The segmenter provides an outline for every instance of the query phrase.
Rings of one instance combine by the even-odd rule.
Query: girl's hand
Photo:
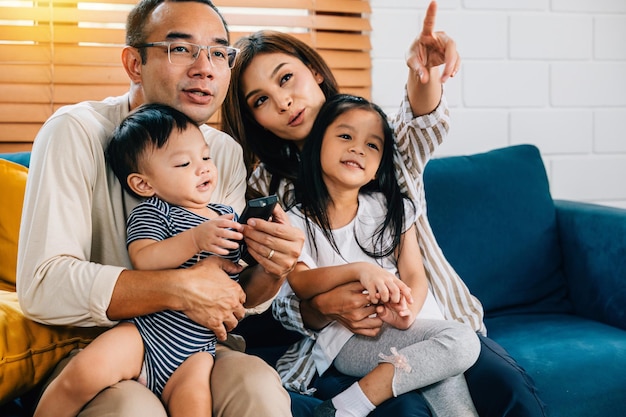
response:
[[[402,330],[408,329],[412,325],[416,318],[417,314],[407,305],[406,300],[403,300],[399,303],[386,303],[376,307],[376,315],[384,322],[395,328]]]
[[[210,252],[219,255],[227,255],[230,251],[238,248],[243,237],[242,231],[244,226],[233,220],[234,213],[222,215],[201,224],[190,230],[192,238],[199,252],[204,251]]]
[[[387,271],[378,265],[366,262],[354,263],[358,268],[357,277],[359,281],[363,286],[371,304],[388,303],[401,303],[404,299],[404,302],[412,303],[411,289],[403,282],[393,274]]]
[[[408,66],[418,74],[422,83],[428,83],[430,75],[429,69],[435,67],[445,64],[443,72],[441,76],[441,82],[444,83],[449,77],[453,77],[459,71],[461,60],[457,50],[455,41],[442,31],[434,31],[435,22],[437,7],[436,2],[432,1],[427,9],[421,34],[414,40],[408,52],[406,61]]]

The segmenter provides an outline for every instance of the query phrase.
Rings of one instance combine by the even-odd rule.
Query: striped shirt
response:
[[[485,335],[486,331],[483,321],[484,313],[481,303],[472,294],[445,257],[435,238],[427,217],[423,173],[426,165],[436,149],[443,141],[449,129],[449,113],[444,96],[438,107],[428,115],[414,117],[405,90],[405,95],[398,113],[389,120],[394,129],[396,142],[396,153],[394,157],[397,176],[402,189],[414,202],[419,213],[415,223],[421,252],[430,288],[445,318],[469,324],[478,332]],[[277,369],[286,388],[290,390],[308,394],[312,392],[310,385],[316,373],[311,353],[317,333],[305,327],[299,308],[299,300],[293,295],[289,297],[277,297],[272,305],[274,317],[288,329],[296,331],[306,336],[287,350],[277,363]],[[264,194],[268,194],[271,175],[260,165],[253,173],[249,181],[249,186]],[[289,202],[293,192],[293,184],[283,179],[280,183],[277,193],[284,204]]]
[[[212,331],[192,321],[182,312],[168,310],[134,318],[130,321],[136,325],[145,344],[144,367],[148,388],[160,396],[166,383],[181,363],[191,355],[198,352],[215,352],[216,336]],[[209,219],[153,197],[142,202],[131,212],[127,224],[128,235],[127,244],[139,239],[147,239],[162,241],[207,221]],[[209,252],[200,252],[185,262],[180,268],[187,268],[213,254]],[[220,204],[208,204],[209,208],[221,215],[234,212],[233,207]],[[237,262],[240,257],[240,249],[229,252],[224,258]],[[237,279],[237,275],[231,275],[232,279]]]

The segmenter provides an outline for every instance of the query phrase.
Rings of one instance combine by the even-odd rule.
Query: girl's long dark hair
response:
[[[361,109],[377,113],[382,121],[384,140],[382,158],[374,180],[362,187],[360,193],[381,192],[386,199],[387,210],[383,223],[379,226],[369,242],[361,242],[355,233],[357,244],[367,255],[376,258],[382,258],[390,255],[400,245],[405,219],[404,201],[409,199],[402,193],[396,177],[394,165],[394,142],[393,131],[389,125],[385,114],[380,107],[363,98],[345,94],[339,94],[329,99],[322,107],[306,140],[302,150],[298,177],[295,182],[295,199],[306,218],[319,226],[335,251],[341,255],[332,232],[327,210],[331,199],[322,177],[322,169],[320,160],[322,143],[326,130],[341,114],[354,109]],[[315,243],[314,229],[306,222],[307,232]]]
[[[324,77],[320,87],[326,99],[338,93],[337,83],[329,67],[317,51],[292,35],[276,31],[262,30],[241,38],[233,45],[241,50],[231,71],[231,83],[222,108],[222,129],[240,143],[244,151],[244,157],[249,176],[258,162],[263,163],[268,172],[272,174],[272,183],[269,194],[276,192],[280,180],[284,178],[291,181],[295,181],[300,160],[300,152],[293,141],[280,138],[256,122],[243,96],[242,85],[242,75],[255,57],[262,54],[281,53],[296,57],[312,70]]]

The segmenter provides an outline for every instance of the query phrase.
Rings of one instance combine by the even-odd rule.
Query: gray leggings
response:
[[[335,368],[344,374],[356,377],[362,377],[373,370],[380,362],[390,362],[396,367],[392,385],[394,396],[418,389],[426,400],[434,416],[440,417],[459,416],[478,416],[472,401],[463,373],[474,364],[480,354],[480,342],[476,334],[469,325],[447,320],[416,319],[412,326],[406,330],[399,330],[385,324],[377,337],[353,335],[343,347],[334,361]]]

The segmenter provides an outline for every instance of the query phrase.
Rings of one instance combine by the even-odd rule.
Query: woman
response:
[[[421,210],[415,224],[429,282],[445,318],[470,324],[480,335],[482,347],[478,362],[464,374],[480,416],[544,416],[543,407],[528,376],[500,346],[485,336],[482,307],[446,260],[437,244],[426,215],[422,174],[426,164],[447,133],[449,121],[448,109],[442,94],[442,83],[457,72],[460,62],[454,41],[441,32],[433,32],[436,6],[432,1],[427,11],[422,32],[411,46],[407,61],[410,68],[405,97],[398,113],[391,121],[397,140],[396,169],[402,188]],[[242,143],[250,176],[249,187],[252,194],[278,193],[285,208],[293,202],[293,184],[298,172],[300,150],[323,103],[339,90],[330,70],[318,53],[295,38],[281,33],[265,31],[241,39],[234,45],[242,50],[232,71],[231,85],[222,109],[224,130]],[[315,338],[315,332],[336,319],[356,334],[376,336],[382,324],[359,285],[348,284],[298,304],[289,299],[276,299],[273,311],[285,326]],[[277,366],[286,387],[296,392],[309,393],[315,388],[317,397],[325,399],[348,387],[355,380],[341,375],[332,369],[317,379],[310,352],[311,346],[305,340],[294,346],[282,357]],[[396,415],[430,415],[418,394],[408,393],[388,402]],[[390,409],[379,407],[371,416],[385,416]],[[446,64],[441,75],[438,66]]]

